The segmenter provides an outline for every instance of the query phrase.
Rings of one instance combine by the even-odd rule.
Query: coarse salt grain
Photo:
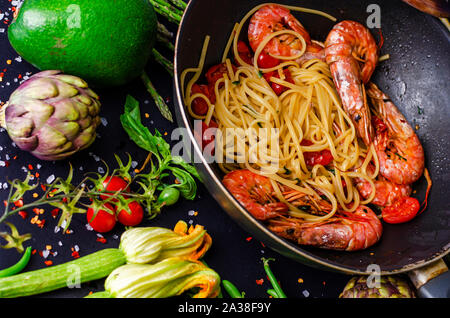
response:
[[[309,297],[310,294],[309,291],[305,290],[303,290],[302,295],[303,293],[304,297]]]
[[[43,258],[47,258],[50,253],[50,251],[46,249],[47,250],[45,250],[42,252],[42,256]]]
[[[55,176],[53,174],[49,176],[46,180],[47,183],[50,184],[55,180]]]

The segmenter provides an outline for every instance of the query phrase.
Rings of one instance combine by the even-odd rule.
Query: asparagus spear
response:
[[[146,73],[144,71],[141,76],[141,78],[148,91],[153,98],[162,115],[171,122],[173,122],[173,117],[170,111],[170,110],[164,100],[158,93],[155,88],[153,84]]]

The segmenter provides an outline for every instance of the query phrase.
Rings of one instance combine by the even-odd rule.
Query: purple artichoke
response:
[[[85,81],[78,77],[61,73],[60,71],[51,70],[37,73],[24,83],[11,95],[9,100],[1,110],[0,119],[0,124],[7,130],[10,137],[19,148],[32,154],[41,160],[60,160],[72,155],[77,152],[90,146],[96,138],[96,130],[100,122],[99,112],[100,106],[99,97],[90,89]]]
[[[415,294],[414,291],[408,282],[399,276],[384,276],[380,277],[380,287],[369,287],[366,275],[359,277],[353,277],[347,284],[339,297],[342,298],[415,298]]]

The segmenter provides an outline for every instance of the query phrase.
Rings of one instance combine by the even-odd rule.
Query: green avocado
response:
[[[148,0],[25,0],[8,29],[8,37],[13,48],[27,61],[41,70],[60,70],[68,74],[79,76],[85,80],[92,86],[105,87],[122,85],[127,83],[141,74],[149,59],[156,38],[157,26],[157,19],[154,9]]]

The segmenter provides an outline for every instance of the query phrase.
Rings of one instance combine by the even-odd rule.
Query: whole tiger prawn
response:
[[[368,29],[358,22],[346,20],[335,25],[328,35],[323,47],[316,42],[312,41],[308,32],[302,24],[291,14],[289,9],[280,5],[270,4],[262,7],[253,15],[250,21],[248,31],[248,38],[251,48],[255,51],[264,40],[274,32],[285,30],[292,30],[299,34],[304,40],[305,44],[297,37],[291,34],[283,34],[273,37],[264,47],[264,52],[274,56],[281,56],[285,57],[296,56],[304,50],[304,54],[295,59],[300,65],[309,60],[314,59],[325,61],[329,64],[335,85],[342,102],[344,109],[350,117],[356,128],[358,135],[366,145],[370,145],[373,139],[374,131],[371,122],[371,117],[364,90],[364,86],[369,80],[378,62],[378,46]]]
[[[309,34],[302,24],[290,13],[290,10],[280,5],[270,4],[262,7],[253,15],[250,21],[248,31],[248,38],[251,48],[255,51],[267,36],[275,32],[285,30],[292,30],[300,34],[306,44],[305,53],[296,60],[300,64],[306,61],[315,58],[325,61],[325,57],[323,47],[318,44],[313,42]],[[283,34],[271,39],[264,48],[265,53],[275,56],[284,56],[286,57],[298,55],[303,49],[303,43],[296,36],[289,34]]]
[[[246,169],[231,171],[223,179],[223,184],[231,193],[256,219],[266,222],[270,230],[279,235],[302,245],[308,245],[326,249],[353,251],[364,249],[376,243],[382,235],[382,226],[380,220],[370,208],[362,205],[357,208],[355,212],[347,212],[339,210],[327,220],[318,222],[309,222],[300,218],[288,216],[289,206],[276,198],[272,184],[269,178],[254,173]],[[323,215],[331,211],[330,203],[322,199],[318,200],[285,186],[281,186],[285,200],[295,206],[309,209],[319,215]]]

